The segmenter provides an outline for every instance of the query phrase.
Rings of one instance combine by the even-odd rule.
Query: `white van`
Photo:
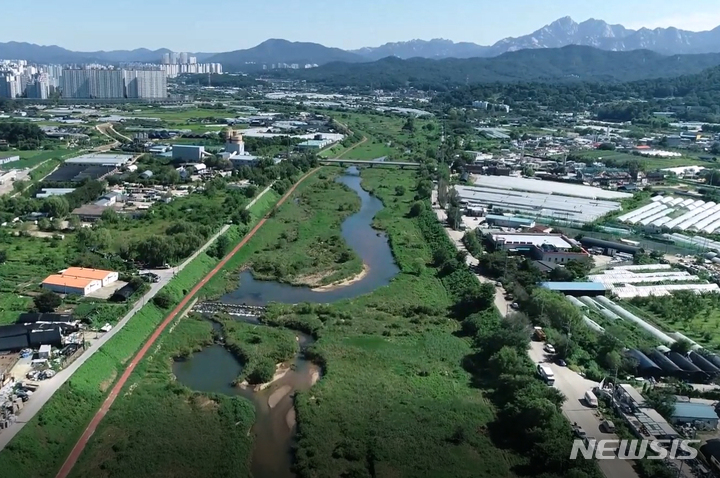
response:
[[[586,403],[589,407],[595,408],[598,407],[598,400],[594,393],[593,394],[592,390],[588,390],[584,395],[584,399]]]
[[[538,373],[545,381],[549,386],[553,386],[555,379],[554,374],[551,368],[547,365],[539,364],[537,368]]]

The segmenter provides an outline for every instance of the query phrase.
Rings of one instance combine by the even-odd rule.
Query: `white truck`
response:
[[[547,365],[539,364],[537,368],[538,373],[549,386],[554,385],[555,378],[552,369]]]

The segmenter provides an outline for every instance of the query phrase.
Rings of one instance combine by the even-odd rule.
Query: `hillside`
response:
[[[332,62],[354,62],[365,61],[360,55],[336,48],[330,48],[316,43],[298,42],[291,42],[280,39],[270,39],[252,48],[217,54],[210,57],[207,61],[221,63],[226,71],[244,71],[262,68],[262,65],[271,65],[275,63],[286,63],[291,64],[296,63],[302,66],[309,64],[323,65]]]
[[[645,50],[626,52],[614,52],[580,46],[568,46],[556,49],[523,50],[504,54],[493,58],[447,59],[435,60],[419,58],[404,60],[392,57],[373,62],[359,63],[333,63],[314,69],[290,71],[277,71],[268,73],[275,77],[299,79],[334,87],[348,86],[393,89],[411,86],[416,88],[442,90],[471,83],[540,81],[545,82],[601,81],[606,82],[620,82],[665,77],[672,77],[690,73],[696,73],[713,66],[720,65],[720,54],[679,55],[667,56]]]

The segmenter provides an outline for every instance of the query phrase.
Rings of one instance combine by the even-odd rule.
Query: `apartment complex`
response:
[[[158,70],[113,69],[65,69],[63,71],[60,84],[63,98],[91,99],[146,98],[165,98],[167,94],[167,76],[164,71]]]

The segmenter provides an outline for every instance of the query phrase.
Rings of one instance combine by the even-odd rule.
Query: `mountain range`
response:
[[[528,49],[504,53],[496,57],[484,58],[444,58],[440,59],[387,57],[373,62],[333,62],[317,68],[274,70],[263,73],[278,78],[303,80],[332,87],[366,87],[386,89],[404,88],[409,86],[422,89],[441,90],[467,84],[501,82],[505,83],[522,82],[571,82],[586,81],[612,83],[677,76],[696,73],[720,65],[720,53],[713,53],[686,55],[664,55],[648,50],[618,51],[607,51],[587,46],[570,45],[560,48]]]
[[[667,55],[713,53],[720,52],[720,26],[710,31],[696,32],[682,30],[672,27],[651,29],[643,28],[636,30],[626,28],[621,25],[611,25],[601,20],[591,19],[578,23],[569,17],[563,17],[525,36],[506,38],[488,46],[442,39],[423,40],[389,43],[376,47],[368,47],[350,51],[328,47],[315,43],[270,39],[252,48],[220,53],[192,53],[199,61],[220,62],[229,71],[245,71],[275,63],[324,64],[338,61],[350,63],[373,61],[392,56],[404,59],[420,57],[429,59],[495,57],[504,53],[528,49],[559,48],[570,45],[589,46],[603,50],[616,51],[648,50]],[[152,50],[145,49],[113,51],[75,52],[56,46],[42,46],[26,43],[10,42],[0,44],[0,58],[26,60],[39,63],[136,62],[157,62],[168,49]]]

